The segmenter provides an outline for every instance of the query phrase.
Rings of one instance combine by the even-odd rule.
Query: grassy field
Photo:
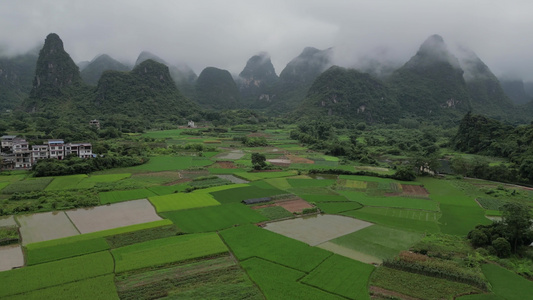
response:
[[[241,263],[241,264],[253,281],[257,284],[264,294],[267,299],[273,299],[310,300],[317,299],[315,300],[343,299],[343,298],[312,287],[300,283],[298,280],[306,275],[305,273],[289,268],[258,258],[251,258]]]
[[[234,203],[232,204],[221,205],[192,209],[161,213],[161,216],[171,220],[184,232],[190,233],[215,231],[220,230],[234,226],[252,223],[256,223],[268,220],[266,217],[244,205],[239,203]]]
[[[155,206],[157,212],[163,212],[194,208],[210,206],[216,205],[220,205],[220,203],[207,193],[191,192],[193,193],[179,193],[159,196],[155,196],[149,197],[150,202]]]
[[[304,195],[306,194],[302,195],[299,195],[301,198],[309,202],[313,202],[317,203],[322,202],[343,202],[350,201],[349,199],[343,196],[339,195],[329,194],[331,195],[320,195],[312,194]],[[351,201],[354,202],[355,204],[355,201]]]
[[[278,206],[270,206],[272,207],[268,207],[257,209],[256,210],[256,211],[270,220],[274,220],[294,217],[294,215],[293,214],[282,207]]]
[[[323,179],[319,180],[313,179],[292,179],[290,178],[286,181],[291,185],[289,186],[297,188],[300,187],[328,187],[333,185],[336,181],[332,179]]]
[[[149,267],[158,266],[181,261],[224,253],[229,251],[216,233],[205,233],[203,234],[191,234],[165,238],[135,244],[111,250],[115,261],[115,272],[117,273]]]
[[[374,271],[375,267],[371,265],[366,264],[335,254],[327,259],[309,274],[303,278],[302,282],[307,284],[332,293],[338,294],[351,299],[370,299],[367,287],[371,273]]]
[[[511,300],[529,299],[533,294],[533,282],[530,281],[512,272],[494,264],[483,264],[482,269],[484,274],[492,286],[492,290],[495,295]]]
[[[421,240],[423,234],[400,230],[380,225],[373,225],[335,239],[331,240],[332,243],[370,255],[377,257],[381,259],[392,258],[397,255],[400,251],[409,249],[410,246]]]
[[[103,192],[99,193],[100,203],[103,204],[108,204],[121,202],[130,200],[134,200],[148,198],[154,196],[159,195],[148,189],[133,189],[135,190],[115,191]]]
[[[207,166],[213,163],[210,159],[193,159],[196,157],[186,156],[160,156],[156,157],[151,157],[148,163],[130,168],[133,170],[156,171],[184,170],[192,167],[200,167]]]
[[[119,300],[114,281],[114,274],[109,274],[78,281],[41,289],[3,298],[7,300],[38,300],[47,299],[68,300],[72,299],[89,300],[100,299]]]
[[[116,280],[118,292],[121,299],[139,299],[140,295],[146,299],[153,299],[168,296],[169,298],[186,299],[244,299],[257,300],[264,299],[261,292],[251,281],[246,274],[229,255],[219,257],[200,260],[160,269],[150,270],[142,273],[130,274],[118,276]]]
[[[485,217],[483,209],[475,202],[474,198],[470,197],[453,185],[451,181],[428,178],[420,178],[419,181],[423,183],[425,187],[430,193],[430,198],[439,202],[442,216],[439,220],[439,226],[442,233],[461,235],[465,235],[477,225],[482,224],[489,224],[492,222]]]
[[[3,297],[28,292],[35,290],[81,280],[102,275],[113,273],[113,258],[108,251],[104,251],[96,253],[37,265],[3,272],[0,272],[0,281],[3,287],[0,290],[0,297]]]
[[[330,252],[317,248],[312,247],[304,243],[272,232],[252,225],[246,225],[228,229],[220,232],[221,236],[237,258],[242,261],[255,256],[261,258],[281,264],[301,271],[308,272],[312,270],[331,254]]]
[[[426,211],[402,209],[382,207],[364,207],[360,209],[348,211],[341,213],[344,215],[387,226],[411,231],[424,232],[430,232],[435,233],[440,232],[440,228],[438,224],[438,220],[440,217],[440,213]]]
[[[270,179],[265,179],[265,181],[274,187],[281,190],[286,190],[292,187],[291,186],[288,182],[287,179],[288,178],[272,178]]]
[[[344,196],[350,200],[358,202],[366,206],[389,207],[401,208],[414,209],[426,210],[431,211],[438,211],[439,209],[437,201],[423,199],[400,197],[381,197],[369,196],[363,192],[355,191],[339,191],[340,194]]]
[[[478,288],[462,283],[454,282],[444,279],[426,276],[397,270],[384,267],[380,267],[371,275],[371,285],[377,286],[419,299],[452,299],[458,295],[482,292]]]
[[[286,171],[282,172],[241,172],[235,173],[235,175],[249,181],[254,181],[264,179],[274,178],[285,177],[296,175],[296,172],[292,171]]]
[[[43,191],[53,179],[52,177],[43,177],[41,178],[28,178],[24,180],[19,181],[15,181],[3,188],[1,191],[2,194],[24,193],[36,191]]]
[[[4,188],[10,184],[10,182],[0,182],[0,191]]]
[[[26,250],[26,265],[33,265],[62,259],[102,251],[109,249],[109,246],[105,239],[101,237],[79,241],[75,241],[71,243],[52,245],[48,247],[30,247],[36,244],[29,244]]]
[[[76,189],[79,183],[85,179],[89,177],[88,176],[84,174],[79,174],[81,175],[71,175],[65,176],[55,177],[45,189],[45,191],[55,191],[72,189]]]
[[[158,186],[148,187],[147,189],[157,195],[166,195],[185,191],[189,185],[185,184],[179,184],[175,185],[163,186]]]
[[[218,191],[210,193],[215,197],[215,199],[223,204],[233,203],[237,203],[247,199],[259,198],[272,196],[287,193],[284,191],[273,188],[268,189],[260,188],[253,186],[246,186],[248,187],[235,188]]]
[[[322,212],[330,214],[337,214],[348,211],[359,209],[363,206],[362,205],[356,202],[318,202],[316,205]]]

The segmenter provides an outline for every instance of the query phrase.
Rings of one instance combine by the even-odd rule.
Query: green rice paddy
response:
[[[149,197],[150,202],[155,206],[157,212],[164,212],[171,211],[194,208],[217,205],[221,203],[214,199],[210,194],[206,193],[197,193],[193,192],[191,193],[179,193],[159,196],[155,196]]]

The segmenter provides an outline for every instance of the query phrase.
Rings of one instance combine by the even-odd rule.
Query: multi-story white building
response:
[[[13,146],[13,140],[17,137],[13,135],[3,135],[5,136],[0,137],[2,151],[11,150]]]
[[[49,148],[49,158],[53,158],[61,160],[65,157],[64,141],[62,140],[56,139],[58,140],[48,140],[47,144]]]
[[[12,152],[12,155],[4,157],[3,158],[6,163],[3,165],[11,165],[11,168],[30,168],[40,159],[50,158],[62,160],[69,155],[74,155],[83,158],[89,158],[93,157],[91,143],[69,143],[65,144],[63,140],[59,139],[49,140],[43,145],[32,145],[30,150],[28,141],[14,136],[2,136],[2,145],[10,145],[8,150]],[[11,162],[11,164],[7,164],[7,162]]]

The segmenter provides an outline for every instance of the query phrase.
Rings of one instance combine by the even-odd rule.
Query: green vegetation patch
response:
[[[437,201],[423,199],[400,197],[389,197],[369,196],[362,192],[354,191],[339,191],[339,193],[343,195],[350,200],[358,202],[366,206],[391,207],[399,208],[416,209],[432,211],[438,211],[439,209]]]
[[[84,181],[89,182],[97,183],[114,182],[131,177],[131,173],[121,173],[119,174],[113,174],[97,175],[93,175],[85,179]]]
[[[265,179],[265,182],[278,189],[282,190],[286,190],[292,187],[291,186],[288,182],[287,179],[288,178],[272,178],[270,179]]]
[[[251,258],[241,263],[241,264],[251,278],[261,289],[267,299],[292,299],[296,300],[300,299],[304,300],[317,299],[315,300],[343,299],[343,298],[301,283],[297,281],[305,275],[305,273],[292,269],[258,258]]]
[[[1,191],[2,194],[25,193],[37,191],[43,191],[54,178],[50,177],[43,177],[41,178],[28,178],[24,180],[20,181],[16,181],[3,188]]]
[[[367,287],[371,273],[374,271],[375,267],[371,265],[366,264],[338,255],[334,254],[326,260],[304,278],[301,282],[329,292],[338,294],[351,299],[370,299]]]
[[[157,157],[151,157],[148,163],[131,168],[131,169],[149,171],[163,171],[180,170],[184,170],[193,167],[200,167],[207,166],[213,163],[210,159],[195,159],[191,156],[159,156]]]
[[[331,186],[335,184],[336,180],[330,179],[294,179],[290,178],[286,180],[291,186],[296,188],[301,187],[327,187]]]
[[[331,240],[332,243],[357,251],[383,259],[392,258],[397,255],[400,251],[410,249],[408,248],[422,239],[422,234],[397,229],[379,225],[373,225],[335,239]]]
[[[317,202],[316,205],[322,212],[330,214],[339,214],[339,213],[358,209],[362,208],[362,205],[356,202]]]
[[[180,134],[185,130],[183,129],[171,129],[171,130],[151,131],[142,134],[143,137],[148,137],[158,139],[162,139],[180,137]]]
[[[236,257],[241,261],[255,256],[287,266],[301,271],[308,272],[312,270],[332,253],[319,248],[312,247],[304,243],[252,225],[245,225],[228,229],[220,232],[221,236],[231,249]]]
[[[205,257],[223,253],[227,253],[228,249],[216,233],[202,233],[200,234],[191,234],[165,238],[135,244],[111,250],[112,255],[115,259],[115,273],[155,266],[159,266],[195,258]]]
[[[178,184],[176,185],[162,186],[158,186],[148,187],[147,189],[157,195],[166,195],[184,191],[190,186],[186,184]]]
[[[498,211],[503,205],[507,203],[506,201],[500,199],[494,198],[479,198],[475,200],[485,209],[488,210],[493,210]]]
[[[119,300],[114,281],[114,275],[112,274],[105,275],[60,285],[36,290],[13,296],[9,296],[3,299],[10,300],[39,300],[46,299],[69,300],[73,299],[88,300],[100,299]]]
[[[147,189],[133,189],[135,190],[115,191],[103,192],[99,193],[100,203],[103,204],[107,204],[133,200],[148,198],[157,195],[157,194]]]
[[[301,198],[309,202],[313,202],[317,203],[322,202],[346,202],[350,200],[343,196],[330,194],[331,195],[319,195],[311,194],[309,195],[299,195]],[[356,203],[353,201],[352,201],[352,202]]]
[[[259,213],[240,203],[234,203],[232,204],[220,205],[208,207],[170,212],[160,213],[163,217],[171,220],[184,232],[190,233],[201,232],[206,232],[220,230],[234,226],[239,225],[262,222],[268,220],[268,219]]]
[[[213,197],[221,203],[224,204],[241,202],[243,200],[257,198],[268,197],[276,195],[285,194],[286,192],[278,189],[272,188],[267,189],[254,186],[246,186],[248,187],[235,188],[212,192]]]
[[[27,251],[31,251],[36,250],[43,248],[55,247],[56,246],[60,247],[64,245],[67,247],[72,244],[88,240],[94,240],[102,237],[106,237],[119,234],[160,227],[169,226],[173,226],[173,223],[169,220],[164,219],[157,221],[127,226],[111,229],[89,233],[72,236],[64,238],[33,243],[28,244],[25,246]]]
[[[0,190],[1,190],[10,184],[10,182],[0,182]]]
[[[156,207],[157,212],[163,212],[202,207],[217,205],[221,204],[213,198],[210,194],[206,193],[197,193],[193,192],[191,193],[179,193],[166,195],[156,196],[149,197],[150,202]]]
[[[67,258],[108,250],[109,246],[104,238],[98,236],[98,238],[59,244],[46,247],[31,247],[39,243],[29,244],[26,248],[26,265],[33,265]]]
[[[28,292],[34,290],[63,284],[98,276],[113,273],[113,258],[108,251],[104,251],[97,253],[51,262],[41,264],[8,271],[0,272],[0,280],[3,286],[0,290],[0,297],[3,297]]]
[[[76,189],[78,185],[80,182],[89,177],[85,174],[81,174],[79,175],[69,175],[65,176],[55,177],[45,189],[45,191],[56,191],[61,190]]]
[[[512,300],[516,299],[518,300],[530,298],[533,293],[533,282],[530,281],[512,272],[494,264],[483,264],[482,269],[484,274],[492,286],[493,293],[506,299]]]
[[[139,299],[140,294],[146,299],[152,299],[164,297],[183,299],[242,299],[259,300],[264,298],[261,292],[251,281],[246,274],[229,255],[221,257],[201,260],[146,272],[119,276],[116,280],[118,291],[121,299]]]
[[[14,225],[10,226],[1,226],[0,229],[0,246],[12,244],[20,242],[19,241],[19,236],[18,227]]]
[[[292,213],[288,211],[284,208],[280,206],[272,206],[270,207],[266,207],[258,209],[256,209],[256,211],[270,220],[274,220],[288,218],[295,217]]]
[[[105,238],[107,242],[111,248],[117,248],[134,244],[151,240],[173,236],[174,236],[180,233],[175,225],[167,225],[163,226],[138,230],[137,231],[127,232],[109,236]]]
[[[440,213],[427,211],[403,209],[383,207],[364,207],[360,209],[344,212],[341,214],[348,216],[386,226],[412,231],[436,233],[440,231],[437,220],[440,218]]]
[[[462,283],[455,282],[444,279],[426,276],[414,273],[406,272],[384,267],[380,267],[371,275],[371,285],[378,286],[390,290],[398,292],[402,294],[421,299],[453,299],[455,296],[472,293],[480,293],[481,290],[472,286]]]
[[[429,178],[421,178],[420,180],[424,186],[430,193],[430,198],[439,202],[442,216],[439,220],[439,225],[442,233],[460,235],[465,235],[477,225],[481,224],[485,225],[493,222],[485,218],[483,209],[476,203],[473,197],[469,197],[461,190],[454,185],[452,181]]]
[[[249,181],[254,181],[264,179],[275,178],[292,176],[296,174],[296,172],[294,171],[284,171],[280,172],[241,172],[235,173],[235,175]]]

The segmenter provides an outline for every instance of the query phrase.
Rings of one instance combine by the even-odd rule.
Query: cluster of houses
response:
[[[5,135],[0,138],[1,142],[0,152],[2,161],[2,168],[7,169],[28,169],[40,159],[49,158],[57,159],[61,160],[70,155],[74,155],[83,158],[93,158],[92,147],[91,143],[64,143],[64,141],[60,139],[49,140],[45,143],[41,145],[33,145],[29,148],[29,144],[25,139],[10,135]]]

